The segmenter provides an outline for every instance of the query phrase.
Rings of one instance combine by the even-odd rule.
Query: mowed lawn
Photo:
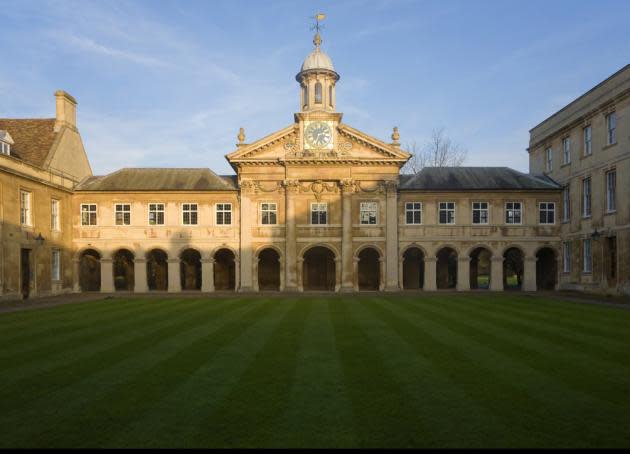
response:
[[[205,298],[120,298],[0,315],[0,447],[232,447],[249,446],[272,447],[472,447],[615,446],[630,447],[630,310],[565,302],[511,293],[454,295],[305,295],[297,297],[270,295]]]

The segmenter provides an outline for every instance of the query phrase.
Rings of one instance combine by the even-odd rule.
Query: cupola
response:
[[[301,111],[315,111],[319,110],[328,111],[335,111],[335,86],[340,77],[334,68],[332,61],[328,55],[321,50],[322,39],[319,30],[315,35],[313,41],[315,48],[306,58],[303,63],[300,71],[296,76],[296,80],[300,83],[301,89]]]

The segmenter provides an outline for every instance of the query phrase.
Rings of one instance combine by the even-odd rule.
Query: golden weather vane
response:
[[[327,17],[324,13],[318,13],[310,18],[315,19],[315,23],[312,27],[311,25],[311,30],[315,30],[318,34],[320,30],[324,28],[324,26],[319,22],[322,21]]]

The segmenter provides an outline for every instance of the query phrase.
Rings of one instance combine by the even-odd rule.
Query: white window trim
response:
[[[114,226],[119,227],[126,226],[130,226],[131,224],[131,218],[132,208],[133,204],[130,202],[115,202],[113,204],[114,222]],[[121,224],[117,224],[116,219],[117,212],[116,207],[116,205],[129,205],[129,224],[125,224],[124,221],[124,216],[123,219],[123,223]],[[126,213],[123,210],[122,213]]]
[[[515,200],[510,200],[505,202],[504,207],[504,221],[503,219],[504,225],[512,226],[515,225],[523,225],[524,213],[524,205],[523,201]],[[507,215],[506,215],[508,210],[507,205],[509,203],[519,203],[520,205],[520,222],[516,222],[510,223],[507,222]]]
[[[315,227],[324,226],[328,226],[329,224],[329,217],[328,202],[310,202],[309,223],[309,225]],[[312,222],[313,210],[313,206],[315,205],[324,205],[325,207],[326,219],[326,223],[321,224],[323,223],[313,224]],[[322,210],[317,210],[320,211]]]
[[[423,225],[423,202],[419,201],[406,201],[405,204],[405,214],[404,212],[405,225]],[[418,223],[408,223],[407,220],[407,205],[408,203],[413,204],[414,204],[418,203],[420,206],[419,210],[414,210],[416,209],[408,210],[413,212],[418,211],[420,212],[420,222]]]
[[[571,163],[571,141],[570,136],[567,136],[562,139],[562,151],[563,165],[566,165]],[[568,144],[568,148],[565,148],[565,143]]]
[[[437,208],[437,225],[456,225],[457,215],[457,203],[454,201],[438,201]],[[443,223],[440,222],[440,210],[441,212],[440,204],[442,203],[447,203],[445,204],[452,203],[453,205],[453,222],[449,222]],[[445,209],[447,212],[451,209],[447,208]]]
[[[61,201],[55,198],[51,198],[51,231],[56,232],[61,232]],[[53,217],[53,206],[55,205],[55,201],[57,209],[56,218]]]
[[[51,282],[60,282],[62,279],[62,257],[61,250],[57,248],[53,248],[51,251]],[[56,251],[58,259],[57,266],[57,276],[55,276],[55,269],[54,265],[55,263],[54,259]]]
[[[82,227],[95,227],[99,226],[99,212],[98,203],[88,202],[84,203],[81,203],[80,206],[80,220],[79,218],[81,228]],[[95,224],[83,224],[83,207],[86,206],[91,206],[89,205],[93,205],[95,206],[96,222]]]
[[[147,226],[152,227],[165,226],[167,223],[166,215],[167,211],[167,204],[164,202],[157,202],[151,201],[146,204],[147,210]],[[163,209],[161,211],[164,214],[163,219],[164,217],[164,223],[162,224],[151,224],[150,221],[150,216],[151,212],[150,205],[153,205],[163,205]],[[159,213],[160,211],[161,210],[156,210],[156,213]],[[183,217],[182,215],[182,219],[183,221]]]
[[[538,216],[538,220],[540,225],[555,225],[557,216],[556,203],[554,202],[547,202],[543,201],[538,203],[538,207],[539,211]],[[554,221],[553,223],[549,222],[540,222],[540,212],[542,211],[542,207],[540,206],[544,203],[548,205],[551,204],[553,205],[553,217]],[[545,211],[549,211],[548,207]]]
[[[359,225],[362,226],[369,226],[373,227],[381,225],[380,224],[380,208],[378,200],[360,200],[359,203]],[[376,211],[375,209],[376,216],[376,220],[374,224],[364,223],[362,222],[362,218],[361,214],[363,210],[361,210],[361,204],[363,204],[364,203],[375,203],[376,205]]]
[[[275,226],[279,225],[278,206],[278,202],[272,201],[260,201],[259,204],[258,214],[259,226]],[[275,223],[271,223],[263,224],[263,204],[271,205],[275,205],[275,210],[265,210],[270,213],[275,213]]]
[[[19,189],[19,215],[20,225],[24,227],[33,227],[33,192],[25,189]],[[24,222],[22,222],[22,194],[28,194],[27,200],[28,202],[27,210],[26,211],[27,215],[25,218]]]
[[[593,205],[593,195],[592,178],[593,177],[590,176],[582,178],[581,201],[582,208],[581,213],[583,219],[588,219],[592,217]],[[586,198],[585,183],[588,179],[589,183],[588,185],[589,189],[589,203],[588,205],[589,211],[587,214],[586,209],[587,206],[586,202]]]
[[[491,206],[490,202],[486,201],[475,201],[471,202],[471,225],[488,225],[490,224],[491,214],[490,210]],[[485,210],[487,211],[487,222],[483,222],[475,223],[474,220],[474,204],[476,203],[484,203],[488,206]],[[482,210],[484,209],[479,209]]]
[[[188,202],[181,202],[180,205],[180,222],[182,226],[187,227],[199,226],[200,217],[199,214],[199,203],[197,202],[190,202],[186,201]],[[197,215],[197,223],[191,223],[185,224],[184,221],[184,205],[187,205],[185,204],[192,205],[196,205],[196,210],[194,210]],[[192,214],[193,210],[189,210],[187,211]]]
[[[233,219],[234,215],[233,204],[232,202],[215,202],[214,207],[213,220],[215,225],[219,227],[232,226],[233,224]],[[225,223],[225,216],[224,218],[224,222],[220,225],[217,218],[219,212],[224,213],[230,212],[230,223]],[[218,211],[218,205],[230,205],[230,210],[225,210]]]

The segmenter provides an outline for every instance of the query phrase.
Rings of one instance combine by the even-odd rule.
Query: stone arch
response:
[[[554,290],[557,284],[558,270],[557,262],[558,254],[556,250],[549,246],[541,246],[536,251],[536,282],[537,290]]]
[[[323,247],[331,250],[333,253],[335,259],[340,259],[340,254],[339,250],[335,246],[330,243],[325,242],[323,243],[319,243],[309,244],[303,247],[300,252],[299,257],[304,259],[305,254],[311,249],[318,247]]]
[[[436,265],[436,283],[438,289],[455,289],[457,286],[458,253],[456,249],[447,245],[438,249],[436,255],[437,262]]]
[[[337,267],[335,250],[327,245],[312,245],[302,250],[302,289],[307,290],[334,291],[336,287],[336,265]]]
[[[236,262],[237,260],[235,252],[230,247],[220,247],[214,251],[213,257],[214,261],[214,284],[215,290],[222,291],[236,291]]]
[[[492,260],[493,253],[490,248],[484,245],[479,245],[472,248],[467,255],[470,259],[470,289],[489,289],[490,287]]]
[[[159,248],[153,248],[146,253],[147,281],[148,289],[152,291],[168,291],[168,256],[167,252]]]
[[[202,268],[201,261],[202,257],[200,252],[196,249],[188,247],[182,250],[179,255],[180,261],[180,270],[181,290],[195,290],[200,291],[202,284]]]
[[[426,255],[425,251],[417,245],[409,245],[402,251],[402,289],[407,290],[422,289],[424,285],[424,263]]]
[[[79,287],[83,292],[94,291],[100,291],[101,287],[101,255],[99,251],[93,248],[83,248],[78,255],[79,267]]]
[[[356,275],[357,281],[357,286],[358,290],[379,290],[381,287],[381,270],[382,254],[378,247],[370,245],[365,245],[358,249],[356,254],[357,264],[357,271]]]
[[[523,285],[525,258],[525,254],[523,248],[514,245],[504,248],[502,255],[503,255],[503,281],[504,289],[509,290],[521,290]]]
[[[135,256],[128,248],[120,248],[112,256],[112,267],[114,286],[115,291],[133,291],[135,283],[134,264]]]
[[[281,264],[281,254],[277,247],[271,246],[264,246],[256,251],[257,266],[257,274],[258,290],[264,290],[279,291],[281,288],[281,274],[282,269]]]

